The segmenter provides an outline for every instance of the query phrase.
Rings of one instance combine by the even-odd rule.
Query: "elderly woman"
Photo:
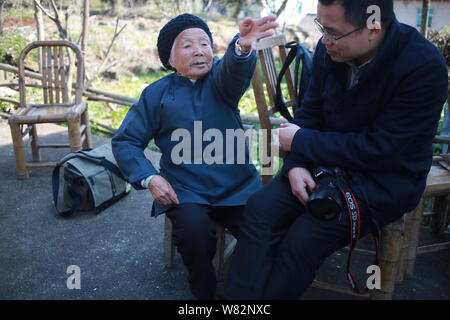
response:
[[[214,150],[214,161],[203,159],[211,137],[207,138],[203,130],[222,134],[222,140],[215,136],[217,143],[224,140],[228,130],[243,130],[237,103],[248,87],[256,64],[255,44],[258,39],[272,35],[271,29],[277,26],[274,15],[257,19],[246,18],[239,27],[240,33],[233,38],[222,59],[213,59],[213,39],[207,24],[199,17],[189,14],[183,14],[168,22],[160,31],[157,44],[159,56],[163,65],[174,72],[153,83],[143,90],[138,103],[131,108],[117,133],[112,139],[113,153],[122,172],[136,189],[148,189],[154,199],[152,215],[166,214],[172,220],[174,241],[189,272],[189,281],[192,292],[198,299],[211,299],[215,297],[216,277],[212,262],[215,251],[214,221],[223,224],[238,238],[239,226],[248,196],[260,188],[260,180],[256,170],[249,160],[248,149],[244,143],[244,150],[227,144],[222,150]],[[159,173],[144,155],[144,150],[152,137],[162,153]],[[180,137],[177,132],[187,133],[191,140],[181,152],[173,152],[180,147]],[[245,153],[244,164],[236,158],[241,151]]]

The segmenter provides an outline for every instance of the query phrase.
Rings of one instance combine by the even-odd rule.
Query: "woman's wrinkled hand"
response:
[[[179,203],[177,196],[170,183],[160,175],[155,175],[151,180],[148,186],[149,191],[150,190],[151,194],[154,199],[158,204],[166,206],[167,205],[174,204],[178,205]]]
[[[270,15],[259,19],[245,18],[239,27],[240,34],[239,43],[243,50],[246,51],[255,50],[257,40],[273,35],[274,31],[269,30],[278,27],[278,23],[276,21],[276,15]]]

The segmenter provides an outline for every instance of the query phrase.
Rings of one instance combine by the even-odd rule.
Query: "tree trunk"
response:
[[[120,11],[121,4],[121,0],[114,0],[110,1],[112,2],[112,14],[115,15],[119,15]]]
[[[83,75],[84,81],[86,78],[86,65],[87,49],[88,29],[89,11],[90,5],[90,1],[88,0],[84,0],[83,11],[83,22],[82,26],[81,45],[81,50],[83,55],[83,59],[85,75]]]
[[[45,39],[45,33],[43,21],[43,16],[42,12],[37,5],[33,1],[34,11],[34,15],[36,23],[37,35],[37,40],[40,41]],[[39,48],[39,72],[42,72],[42,48]]]
[[[6,0],[0,0],[0,35],[3,35],[3,20],[4,22],[3,15],[3,8],[6,2]]]
[[[422,15],[421,34],[425,37],[427,37],[428,33],[429,12],[430,6],[430,0],[423,0],[422,9]]]
[[[212,2],[212,0],[202,0],[203,7],[202,10],[204,12],[208,12],[211,6]]]
[[[33,2],[34,8],[34,15],[36,23],[37,33],[37,40],[39,40],[40,41],[45,39],[45,33],[43,21],[43,16],[42,12],[36,4],[36,3]]]
[[[235,11],[233,15],[233,17],[236,21],[239,17],[239,15],[243,9],[244,5],[244,0],[238,0],[236,5],[235,6]]]
[[[84,0],[83,9],[83,19],[82,32],[81,45],[81,49],[83,53],[83,57],[85,61],[86,55],[87,46],[88,30],[88,23],[89,15],[90,1],[88,0]]]

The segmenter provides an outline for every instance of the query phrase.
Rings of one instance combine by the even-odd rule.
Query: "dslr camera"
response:
[[[343,198],[339,187],[341,183],[346,181],[347,177],[344,171],[339,168],[317,167],[312,171],[312,175],[316,183],[316,189],[309,198],[309,202],[306,205],[308,211],[315,217],[322,220],[331,220],[338,216],[343,209]]]

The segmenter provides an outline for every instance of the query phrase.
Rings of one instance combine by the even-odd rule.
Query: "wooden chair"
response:
[[[426,250],[417,247],[417,239],[422,210],[421,203],[417,208],[411,212],[406,214],[400,219],[382,228],[380,255],[381,275],[381,290],[371,290],[370,294],[356,294],[350,288],[314,280],[312,287],[330,290],[335,292],[347,294],[367,299],[391,299],[394,291],[396,282],[402,281],[406,270],[412,270],[415,259],[415,253]],[[271,131],[274,125],[278,125],[281,121],[271,117],[277,111],[275,107],[275,97],[277,76],[279,71],[277,71],[274,50],[283,64],[287,56],[285,45],[286,41],[282,34],[259,40],[257,47],[259,62],[252,80],[252,85],[255,97],[261,128],[268,131],[267,137],[263,144],[264,152],[270,159],[265,166],[270,167],[273,162],[273,151],[279,147],[273,145]],[[424,196],[445,196],[450,193],[450,174],[441,170],[434,165],[429,176],[426,190]],[[287,106],[292,106],[296,98],[294,90],[292,70],[288,69],[285,75],[285,79],[288,89]],[[436,210],[441,213],[446,212],[446,199],[438,197]],[[263,183],[268,183],[272,178],[273,174],[270,170],[263,173]],[[376,252],[360,249],[354,249],[357,253],[374,255]],[[438,248],[448,244],[437,244]],[[262,78],[259,68],[262,68]],[[442,215],[437,219],[443,220]],[[267,93],[264,92],[264,83]]]
[[[40,148],[70,148],[70,152],[92,147],[89,120],[87,109],[87,103],[82,101],[84,69],[82,53],[78,46],[68,41],[60,40],[47,41],[35,41],[26,46],[19,56],[19,81],[20,103],[19,109],[9,118],[9,122],[13,143],[16,162],[17,177],[22,180],[29,177],[27,168],[38,168],[55,166],[57,162],[41,162]],[[26,100],[25,67],[25,57],[33,48],[42,48],[42,55],[40,59],[42,78],[42,85],[33,85],[43,89],[43,104],[27,104]],[[69,144],[39,144],[36,124],[42,123],[66,123],[68,127]],[[67,79],[70,75],[66,72],[67,64],[70,58],[65,55],[65,49],[74,51],[76,59],[76,79],[74,99],[69,99],[72,95],[72,88],[67,85]],[[27,162],[23,137],[29,134],[32,152],[32,162]]]
[[[257,44],[257,52],[259,57],[259,61],[252,78],[252,85],[258,112],[261,129],[265,132],[262,136],[263,141],[262,146],[262,181],[264,185],[271,180],[274,173],[274,160],[275,154],[282,155],[282,152],[274,140],[272,133],[272,126],[287,122],[287,120],[272,117],[272,115],[278,111],[275,106],[275,101],[277,78],[278,74],[275,57],[274,48],[278,49],[277,53],[282,64],[285,61],[287,56],[285,46],[286,40],[284,35],[276,35],[271,37],[260,39]],[[290,67],[285,75],[285,78],[288,90],[289,98],[285,102],[288,107],[292,107],[296,99],[296,94],[294,89],[293,74]]]
[[[411,214],[407,222],[406,230],[398,274],[398,279],[409,278],[413,276],[415,265],[417,255],[450,249],[450,242],[439,242],[424,246],[419,245],[422,218],[426,216],[431,216],[430,227],[433,234],[438,235],[444,232],[447,226],[447,218],[449,206],[448,201],[448,197],[450,194],[450,154],[446,153],[439,156],[433,157],[433,164],[427,177],[426,189],[418,206]],[[439,144],[450,144],[450,137],[436,136],[433,142]],[[432,212],[424,212],[424,199],[432,197]],[[448,91],[450,97],[450,83],[449,81]]]
[[[447,225],[448,203],[448,197],[450,194],[450,172],[439,165],[440,164],[433,164],[427,177],[427,183],[425,191],[419,204],[415,210],[410,213],[408,219],[404,222],[406,223],[404,240],[398,273],[398,279],[409,278],[413,276],[417,255],[450,249],[450,242],[439,242],[424,246],[420,246],[419,242],[422,218],[426,216],[431,216],[430,229],[436,235],[443,233]],[[427,198],[432,198],[432,212],[425,212],[424,207],[424,200]]]

